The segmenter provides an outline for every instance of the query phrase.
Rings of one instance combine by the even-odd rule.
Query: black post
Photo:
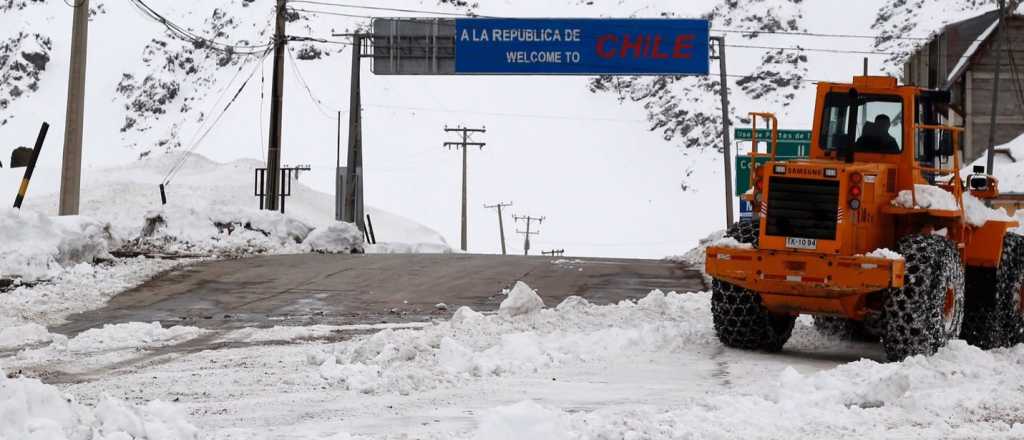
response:
[[[166,205],[167,203],[167,199],[165,189],[165,185],[160,183],[159,187],[162,205]]]
[[[369,214],[366,215],[367,225],[367,231],[369,235],[370,240],[370,244],[377,244],[373,227],[371,218]]]
[[[47,134],[49,129],[49,124],[44,122],[41,127],[30,161],[27,167],[18,193],[14,203],[14,208],[20,209],[25,198],[29,184],[31,178],[38,159]]]

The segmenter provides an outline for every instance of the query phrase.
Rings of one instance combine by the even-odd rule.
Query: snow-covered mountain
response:
[[[378,77],[364,70],[365,161],[368,204],[420,221],[457,242],[460,174],[458,155],[442,150],[445,125],[487,126],[487,149],[470,153],[470,251],[493,252],[500,248],[495,214],[481,208],[484,203],[513,200],[515,213],[548,216],[533,249],[565,248],[569,254],[659,257],[682,252],[711,230],[723,226],[721,156],[717,150],[721,121],[717,77],[593,78],[497,77]],[[242,47],[234,51],[183,41],[140,12],[133,3],[92,0],[84,161],[90,167],[130,163],[148,155],[192,149],[218,161],[265,157],[271,66],[261,49],[270,39],[273,0],[228,0],[214,3],[191,0],[149,0],[149,7],[201,37]],[[918,19],[929,16],[927,1],[869,0],[852,5],[794,0],[697,0],[573,0],[479,1],[388,0],[360,3],[369,6],[506,16],[659,17],[708,17],[716,33],[727,36],[733,115],[738,124],[749,111],[775,111],[786,128],[806,128],[810,121],[813,80],[846,80],[860,70],[862,54],[822,52],[816,49],[871,51],[872,71],[892,70],[891,44],[908,45],[907,40],[811,37],[798,33],[869,34],[900,32],[925,35],[943,23]],[[64,1],[0,0],[0,161],[5,162],[12,148],[31,144],[42,120],[54,124],[41,160],[44,167],[55,168],[60,161],[72,10]],[[286,66],[284,163],[310,163],[314,169],[303,182],[324,192],[332,192],[337,138],[337,111],[347,111],[349,50],[344,44],[292,41]],[[303,12],[313,10],[361,16],[414,14],[293,2],[288,35],[340,41],[330,35],[367,25],[366,18]],[[986,7],[981,0],[947,0],[963,14]],[[511,249],[519,248],[519,239],[508,230]]]

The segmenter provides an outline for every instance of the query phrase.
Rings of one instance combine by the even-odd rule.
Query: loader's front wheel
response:
[[[944,237],[936,235],[912,235],[900,239],[897,246],[906,261],[904,288],[891,290],[884,304],[884,319],[882,343],[889,359],[894,361],[918,354],[930,355],[960,333],[964,312],[964,270],[955,244]]]
[[[726,282],[715,279],[712,284],[712,312],[715,330],[718,337],[723,344],[729,347],[752,350],[779,351],[790,337],[796,320],[795,316],[772,314],[763,307],[760,295],[754,292]]]
[[[1002,256],[998,267],[994,269],[986,268],[971,268],[968,272],[966,307],[965,316],[961,337],[969,343],[984,349],[1010,346],[1022,342],[1022,332],[1024,328],[1021,297],[1024,290],[1024,237],[1009,232],[1004,239]]]

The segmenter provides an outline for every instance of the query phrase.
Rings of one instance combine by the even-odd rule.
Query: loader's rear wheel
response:
[[[759,219],[754,219],[750,220],[742,220],[733,224],[732,226],[727,229],[726,236],[731,237],[742,243],[751,244],[755,248],[759,248]]]
[[[772,314],[763,307],[760,294],[726,282],[715,279],[712,284],[712,312],[715,330],[721,342],[728,347],[752,350],[779,351],[790,337],[796,320],[795,316]]]
[[[849,340],[863,342],[877,342],[879,339],[878,335],[870,330],[863,321],[858,321],[844,318],[827,316],[814,316],[814,326],[821,334],[845,340]]]
[[[964,315],[964,270],[955,244],[944,237],[933,235],[912,235],[900,239],[897,246],[906,261],[904,287],[900,289],[891,289],[884,305],[884,331],[882,335],[882,344],[890,360],[900,360],[906,357],[921,354],[930,355],[960,333]]]
[[[973,268],[969,270],[967,289],[965,317],[961,337],[971,344],[986,349],[1009,346],[1022,342],[1022,333],[1024,327],[1021,296],[1024,289],[1024,237],[1010,233],[1005,236],[1003,244],[1003,254],[997,269]]]

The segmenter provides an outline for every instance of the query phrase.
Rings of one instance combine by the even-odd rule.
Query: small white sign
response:
[[[786,237],[786,247],[789,248],[811,250],[815,250],[817,246],[817,241],[818,240],[814,239],[791,237]]]

